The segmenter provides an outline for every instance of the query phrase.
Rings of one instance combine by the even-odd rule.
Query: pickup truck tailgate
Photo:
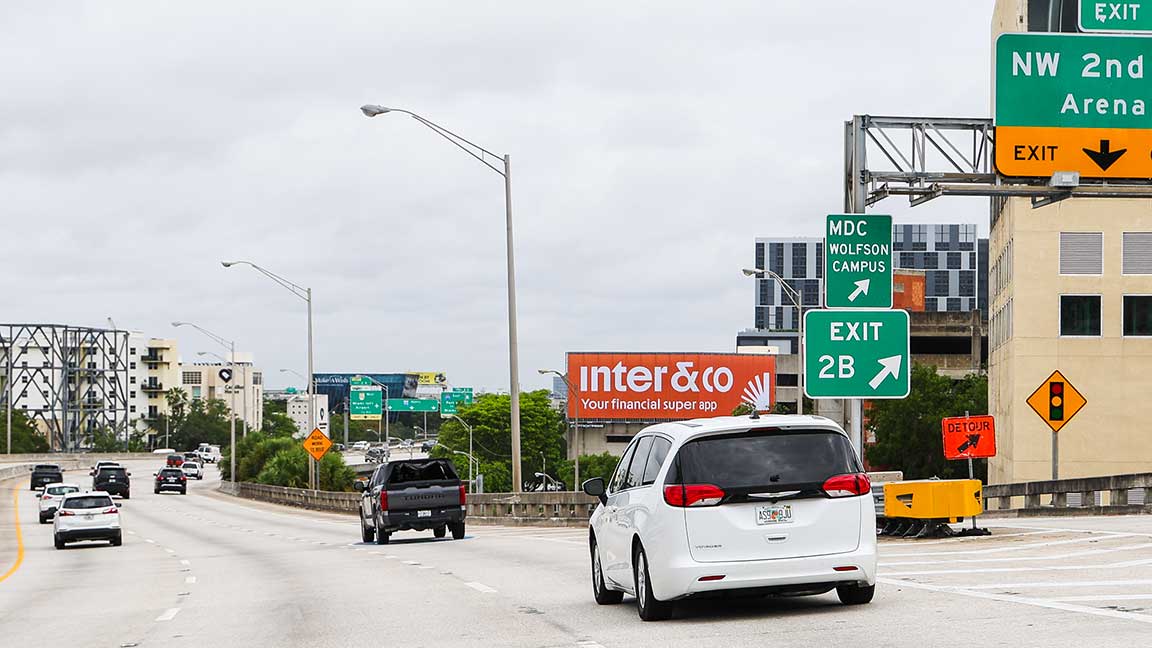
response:
[[[460,489],[458,484],[453,485],[426,485],[392,489],[387,490],[388,511],[401,511],[446,508],[460,505]]]

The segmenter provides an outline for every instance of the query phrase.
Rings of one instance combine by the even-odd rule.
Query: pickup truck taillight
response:
[[[381,489],[380,494],[380,511],[388,511],[388,500],[387,493],[386,489]]]
[[[461,484],[459,488],[459,503],[462,507],[466,505],[466,488],[464,484]]]

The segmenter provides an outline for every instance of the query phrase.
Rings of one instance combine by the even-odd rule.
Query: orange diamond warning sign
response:
[[[304,448],[316,461],[320,461],[333,445],[332,441],[317,428],[303,441]]]
[[[1086,405],[1086,398],[1076,390],[1059,371],[1055,371],[1026,401],[1032,408],[1049,426],[1053,432],[1057,432],[1077,413]]]

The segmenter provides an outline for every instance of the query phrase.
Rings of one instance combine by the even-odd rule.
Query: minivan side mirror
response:
[[[353,489],[358,492],[363,492],[365,489],[365,481],[358,480],[353,482]]]
[[[603,477],[596,477],[585,481],[582,485],[582,489],[585,494],[592,496],[597,497],[602,504],[607,504],[606,489]]]

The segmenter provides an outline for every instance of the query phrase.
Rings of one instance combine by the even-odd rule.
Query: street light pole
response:
[[[539,369],[538,372],[542,375],[546,375],[550,374],[559,377],[567,387],[569,395],[569,399],[573,399],[574,393],[573,408],[573,454],[575,455],[574,468],[574,489],[578,489],[580,485],[580,473],[579,460],[581,455],[582,443],[582,438],[579,426],[579,390],[575,389],[571,383],[567,375],[555,370]]]
[[[309,433],[316,428],[315,412],[316,408],[315,393],[313,355],[313,311],[312,292],[311,288],[304,288],[260,266],[249,261],[221,261],[222,267],[229,268],[236,265],[246,265],[263,274],[294,294],[307,303],[307,351],[308,379],[306,383],[306,393],[308,398],[309,412]],[[317,461],[309,456],[309,485],[312,490],[316,490],[318,485]]]
[[[457,415],[451,413],[450,417],[463,425],[467,430],[469,434],[469,455],[474,457],[473,444],[473,428]],[[469,467],[469,481],[474,483],[474,477],[472,469],[472,465],[470,462]]]
[[[374,105],[364,105],[360,109],[365,116],[371,117],[392,112],[407,114],[449,141],[500,175],[504,177],[506,210],[506,238],[508,313],[509,359],[511,414],[512,477],[514,492],[522,492],[521,439],[518,355],[518,342],[513,229],[512,218],[510,155],[500,156],[411,111]],[[487,156],[503,160],[503,170],[488,161]]]
[[[766,274],[779,282],[782,291],[797,308],[798,318],[798,342],[797,346],[798,378],[797,414],[804,414],[803,405],[805,378],[804,353],[803,312],[802,295],[786,283],[784,279],[774,272],[766,269],[756,268],[742,270],[744,276],[755,277],[759,274]]]
[[[230,451],[230,480],[235,484],[237,480],[236,475],[237,454],[235,422],[235,390],[228,390],[227,381],[224,388],[230,393]],[[172,323],[173,327],[191,326],[223,346],[230,350],[229,369],[232,377],[235,378],[235,343],[193,323],[176,321]],[[172,415],[169,410],[168,416]]]

